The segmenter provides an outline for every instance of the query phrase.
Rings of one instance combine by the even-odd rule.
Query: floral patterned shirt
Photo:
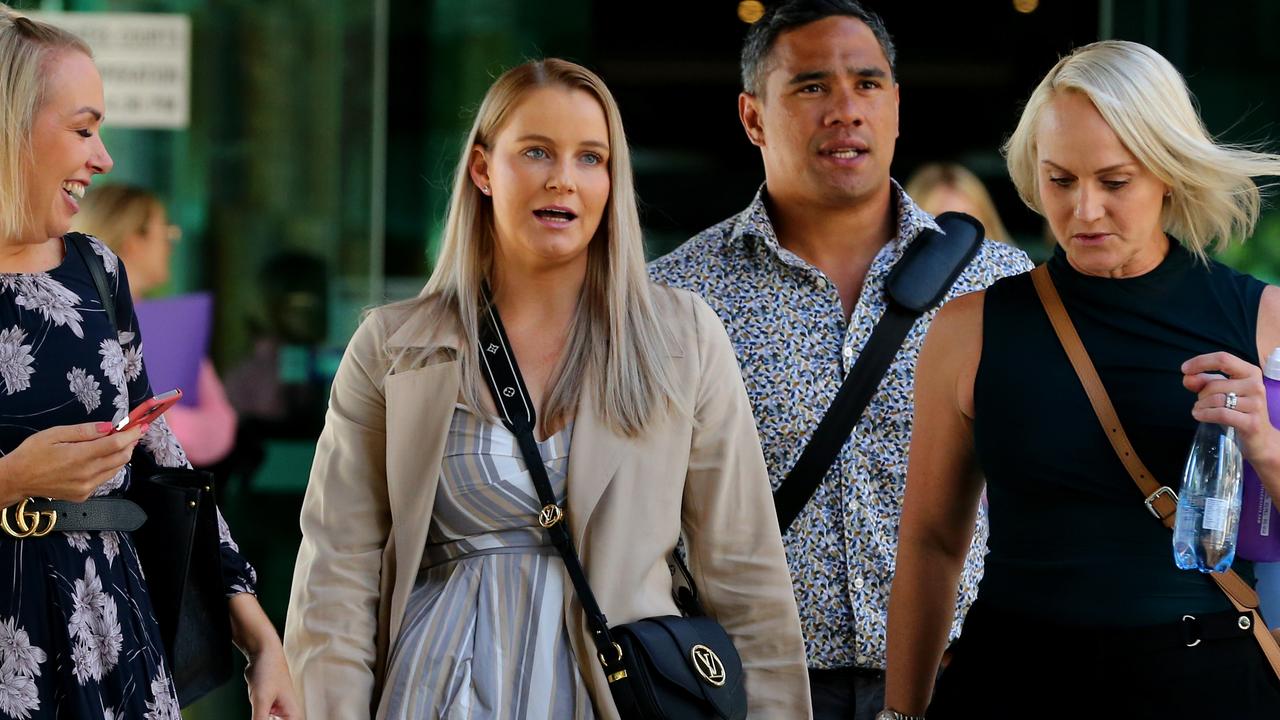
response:
[[[757,423],[772,484],[776,488],[796,462],[885,309],[884,285],[889,272],[906,248],[925,228],[937,228],[932,216],[919,209],[895,182],[896,233],[874,258],[848,324],[844,320],[838,289],[821,271],[779,244],[768,214],[763,185],[748,209],[702,232],[649,266],[655,281],[697,292],[717,311],[733,342]],[[892,580],[912,425],[914,371],[919,350],[936,309],[916,321],[879,387],[824,480],[784,538],[805,637],[810,668],[885,667],[888,594]],[[950,290],[947,299],[985,288],[1001,277],[1031,270],[1032,262],[1016,247],[987,240]],[[956,599],[953,638],[958,636],[960,622],[976,594],[986,537],[985,509],[980,514]]]

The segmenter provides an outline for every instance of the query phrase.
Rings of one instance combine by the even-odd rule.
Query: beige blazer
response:
[[[568,521],[581,559],[600,606],[613,625],[676,612],[666,558],[684,531],[692,572],[708,611],[726,627],[743,659],[751,718],[807,719],[811,713],[802,635],[755,425],[730,342],[714,312],[693,294],[653,285],[654,300],[675,341],[672,352],[677,382],[694,419],[673,412],[635,440],[614,434],[599,421],[593,388],[584,386],[574,425],[568,471]],[[448,429],[459,393],[458,328],[430,324],[420,311],[401,305],[376,309],[356,331],[334,382],[325,428],[320,438],[300,519],[303,537],[295,572],[285,634],[285,651],[308,718],[342,719],[385,715],[381,688],[389,652],[399,630],[424,549]],[[618,717],[572,586],[565,578],[565,620],[576,656],[600,718]]]

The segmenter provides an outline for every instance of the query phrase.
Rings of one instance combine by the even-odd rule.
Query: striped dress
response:
[[[594,717],[590,698],[575,659],[563,618],[566,576],[563,562],[536,519],[541,505],[514,436],[502,425],[489,423],[459,405],[452,418],[425,553],[407,605],[403,626],[391,649],[386,686],[386,717],[413,720],[561,719],[588,720]],[[538,445],[555,494],[563,503],[572,424]]]

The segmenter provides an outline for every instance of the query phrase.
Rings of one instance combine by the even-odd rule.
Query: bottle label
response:
[[[1229,503],[1225,500],[1214,498],[1206,498],[1202,524],[1203,529],[1222,532],[1226,530]]]

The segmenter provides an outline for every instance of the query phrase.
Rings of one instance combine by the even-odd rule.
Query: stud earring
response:
[[[490,186],[486,185],[481,188],[482,193],[486,195],[490,195],[491,193]]]

